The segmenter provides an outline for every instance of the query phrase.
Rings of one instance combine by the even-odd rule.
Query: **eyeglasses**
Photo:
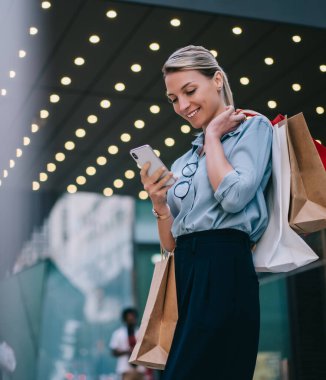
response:
[[[189,191],[192,181],[192,179],[198,168],[198,160],[197,162],[191,163],[186,164],[184,168],[182,170],[182,175],[187,178],[189,178],[189,180],[184,180],[178,183],[174,188],[174,195],[182,200],[185,198]]]

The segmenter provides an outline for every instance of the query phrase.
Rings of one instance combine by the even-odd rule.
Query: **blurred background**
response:
[[[326,3],[320,0],[290,2],[278,0],[267,2],[235,0],[231,2],[154,0],[149,1],[61,0],[0,0],[0,344],[0,355],[7,355],[9,368],[2,367],[2,379],[25,380],[115,380],[115,361],[110,352],[109,343],[113,331],[121,325],[120,316],[123,307],[134,306],[143,313],[155,262],[160,258],[160,247],[150,203],[140,184],[138,169],[128,152],[131,148],[149,143],[168,166],[186,149],[194,138],[192,129],[175,115],[166,98],[161,68],[168,55],[178,48],[189,44],[202,45],[211,50],[228,75],[237,107],[253,109],[272,119],[279,113],[290,116],[303,111],[313,137],[326,145],[326,17]],[[254,380],[326,380],[326,232],[322,231],[303,237],[322,259],[297,271],[284,274],[260,274],[262,320],[259,353]]]

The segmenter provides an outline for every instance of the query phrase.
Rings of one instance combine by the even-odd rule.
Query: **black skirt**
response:
[[[163,373],[163,380],[252,380],[258,348],[260,312],[259,305],[259,284],[253,264],[249,238],[247,234],[238,230],[229,229],[196,232],[178,237],[175,252],[175,266],[179,317],[171,349],[166,367]]]

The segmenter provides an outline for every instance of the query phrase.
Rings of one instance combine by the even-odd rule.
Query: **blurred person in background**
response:
[[[132,365],[128,362],[133,349],[136,344],[136,340],[138,331],[137,325],[138,313],[135,308],[130,307],[125,309],[122,311],[121,318],[124,325],[113,332],[110,343],[110,348],[113,356],[117,358],[117,364],[116,371],[119,376],[119,380],[146,380],[145,375],[146,370],[144,367]]]

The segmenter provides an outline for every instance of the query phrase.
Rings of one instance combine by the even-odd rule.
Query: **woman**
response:
[[[188,46],[174,52],[162,66],[168,98],[177,114],[189,122],[193,128],[201,132],[194,141],[190,150],[174,162],[170,172],[161,179],[163,169],[157,171],[151,176],[147,175],[149,164],[144,165],[141,171],[142,182],[153,203],[153,212],[157,219],[161,244],[166,250],[175,252],[176,281],[179,318],[167,364],[163,376],[163,380],[193,380],[197,379],[240,380],[252,380],[257,355],[259,331],[259,286],[252,260],[251,246],[261,237],[267,225],[268,218],[264,194],[271,172],[271,157],[272,129],[268,120],[261,114],[247,119],[244,114],[234,110],[232,95],[226,75],[208,50],[199,46]],[[164,186],[173,175],[179,179],[173,186]]]

